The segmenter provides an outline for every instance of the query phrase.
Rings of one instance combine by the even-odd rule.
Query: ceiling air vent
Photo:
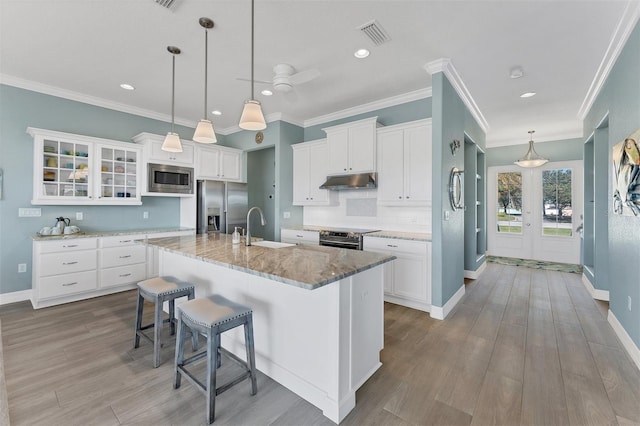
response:
[[[161,6],[169,9],[173,7],[176,4],[178,0],[154,0],[157,4]]]
[[[366,36],[377,46],[381,45],[391,40],[391,39],[386,31],[377,20],[373,20],[358,27],[359,30]]]

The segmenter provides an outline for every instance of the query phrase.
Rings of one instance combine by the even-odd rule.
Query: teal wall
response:
[[[640,217],[614,215],[612,209],[612,187],[607,184],[607,215],[595,216],[597,230],[599,226],[608,226],[608,236],[606,240],[596,240],[595,244],[608,246],[608,275],[610,303],[610,309],[625,329],[637,347],[640,347],[640,281],[637,269],[637,264],[640,257]],[[608,114],[608,134],[604,137],[595,139],[596,158],[605,143],[607,153],[607,173],[610,177],[612,172],[611,159],[611,148],[640,127],[640,78],[638,72],[640,68],[640,24],[637,24],[620,55],[597,98],[583,122],[584,136],[585,141]],[[628,297],[632,298],[632,310],[628,311],[627,304]],[[596,187],[596,196],[602,192],[603,188]],[[596,283],[600,286],[598,277],[596,268]]]
[[[302,224],[302,218],[303,212],[302,207],[292,206],[293,188],[293,151],[290,145],[303,142],[304,130],[300,127],[283,121],[271,122],[264,131],[264,140],[259,146],[255,141],[255,132],[245,131],[240,131],[226,136],[222,144],[246,151],[251,151],[271,146],[275,148],[275,176],[274,231],[274,238],[279,241],[281,227]],[[286,219],[282,217],[284,212],[290,212],[290,218]]]
[[[583,139],[581,138],[553,141],[535,142],[534,147],[537,153],[541,156],[550,159],[550,161],[558,161],[583,160]],[[515,161],[523,157],[527,151],[529,145],[527,140],[522,144],[490,148],[486,149],[486,155],[487,167],[509,165],[513,165]]]
[[[341,119],[328,122],[313,126],[310,126],[304,129],[304,141],[309,141],[326,138],[326,133],[321,129],[328,127],[371,117],[377,116],[379,124],[386,126],[428,118],[432,116],[431,107],[431,98],[425,98],[414,101],[356,115]]]
[[[0,85],[0,168],[4,171],[3,196],[0,202],[0,294],[31,289],[32,241],[30,237],[42,227],[53,224],[58,216],[70,217],[73,223],[85,230],[115,230],[178,227],[180,218],[178,198],[143,197],[143,206],[35,206],[42,209],[42,216],[35,218],[18,218],[18,208],[31,206],[33,179],[33,138],[26,133],[27,126],[130,142],[132,137],[141,132],[163,134],[170,130],[170,123],[163,122],[5,85]],[[177,130],[184,139],[190,139],[193,129],[177,126]],[[27,273],[17,273],[18,263],[27,263]],[[78,210],[84,213],[84,221],[75,221],[75,214]],[[143,219],[143,211],[149,211],[149,219]]]
[[[256,206],[261,208],[267,225],[262,226],[260,222],[260,218],[259,214],[253,213],[250,219],[251,232],[252,236],[260,237],[269,240],[274,240],[275,205],[275,147],[271,147],[249,152],[247,156],[248,203],[251,207]]]

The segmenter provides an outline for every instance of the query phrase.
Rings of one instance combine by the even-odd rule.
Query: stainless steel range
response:
[[[358,250],[363,250],[363,235],[367,233],[375,232],[378,230],[340,228],[328,228],[320,231],[319,236],[319,245]]]

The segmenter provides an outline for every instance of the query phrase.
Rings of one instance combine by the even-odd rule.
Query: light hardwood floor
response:
[[[342,425],[518,425],[571,425],[640,424],[640,375],[606,321],[606,304],[593,301],[583,287],[579,275],[489,263],[481,278],[468,284],[465,298],[446,321],[432,320],[427,314],[388,303],[385,307],[385,348],[381,354],[383,365],[357,393],[357,404]],[[35,311],[25,302],[0,307],[5,368],[12,425],[89,425],[150,424],[198,425],[205,423],[204,397],[185,381],[179,391],[172,388],[173,342],[169,339],[163,350],[163,363],[159,369],[151,368],[151,345],[143,341],[139,349],[132,349],[136,293],[132,291]],[[239,384],[216,399],[216,425],[331,425],[318,409],[260,373],[258,396],[250,397],[248,383]],[[218,380],[234,375],[236,365],[225,361]]]

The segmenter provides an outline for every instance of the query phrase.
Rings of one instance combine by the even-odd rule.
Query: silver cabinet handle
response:
[[[303,235],[300,235],[296,234],[296,237],[301,238],[303,238]]]
[[[130,258],[132,256],[130,255],[126,255],[122,256],[120,256],[118,257],[122,259],[126,258]]]
[[[126,273],[128,274],[121,274],[118,276],[122,277],[126,277],[131,275],[131,273]]]
[[[398,198],[401,199],[402,199],[402,198],[401,194]]]
[[[396,245],[388,244],[387,246],[390,247],[395,248],[399,247]]]
[[[64,262],[61,264],[66,265],[73,265],[79,263],[76,261],[72,261],[74,262]]]
[[[75,244],[71,244],[69,245],[63,245],[63,248],[69,248],[76,247],[79,245]]]
[[[121,240],[118,242],[123,243],[129,243],[133,241],[131,240]]]
[[[61,285],[63,286],[70,286],[78,284],[78,282],[70,282],[72,283],[67,283]]]

